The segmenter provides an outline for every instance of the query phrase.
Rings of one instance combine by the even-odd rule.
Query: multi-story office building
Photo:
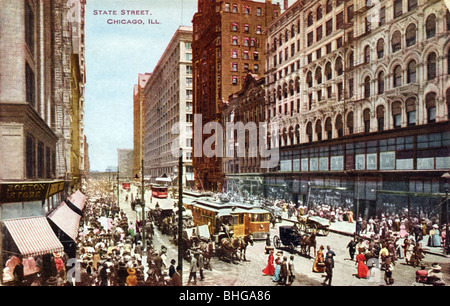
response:
[[[260,76],[264,75],[264,63],[265,27],[280,14],[280,6],[269,1],[255,1],[243,0],[214,2],[198,0],[198,10],[193,19],[194,32],[193,37],[194,94],[195,114],[202,114],[202,126],[210,122],[219,122],[221,118],[219,109],[223,100],[227,100],[232,93],[239,91],[244,83],[245,76],[250,72]],[[221,157],[208,157],[204,154],[199,154],[193,158],[195,183],[196,188],[210,190],[222,190],[223,176]],[[211,135],[201,133],[201,139],[197,139],[194,133],[194,142],[202,145]]]
[[[145,101],[143,92],[145,85],[149,78],[151,74],[147,73],[143,74],[138,74],[138,83],[134,85],[133,94],[133,125],[134,123],[133,136],[134,149],[133,156],[133,177],[140,176],[142,165],[142,161],[144,157],[144,147],[145,121],[145,114],[144,101]]]
[[[85,1],[74,1],[72,7],[67,6],[66,1],[50,1],[49,5],[53,14],[53,20],[52,43],[54,47],[52,54],[54,60],[53,81],[55,85],[52,95],[52,105],[51,112],[52,128],[58,137],[56,149],[56,176],[61,179],[68,180],[73,188],[79,187],[84,174],[84,85],[86,81],[85,66],[85,36],[84,31]]]
[[[25,260],[33,256],[42,256],[63,251],[68,252],[67,246],[68,240],[59,235],[62,231],[52,226],[62,226],[58,221],[53,222],[53,214],[60,206],[64,210],[66,206],[64,202],[73,188],[80,187],[84,161],[83,100],[84,68],[83,33],[84,23],[82,19],[85,1],[72,1],[72,7],[67,6],[67,1],[23,0],[18,1],[0,0],[0,8],[0,213],[0,283],[4,281],[4,260],[13,255],[21,254]],[[72,223],[76,229],[78,215],[74,217],[67,211],[63,218],[66,225]],[[61,143],[65,143],[64,148],[59,147]],[[70,197],[71,201],[75,202],[74,197]],[[64,166],[59,165],[64,160]]]
[[[80,1],[72,8],[67,7],[64,1],[27,1],[1,1],[1,39],[0,44],[2,77],[0,81],[1,133],[0,147],[1,155],[0,178],[2,182],[12,181],[17,182],[41,181],[59,179],[67,182],[69,188],[79,186],[84,164],[83,98],[84,70],[84,23],[83,19],[85,1]],[[70,10],[75,10],[73,18],[68,18]],[[61,143],[67,143],[64,149],[59,148]],[[64,172],[59,164],[64,161]]]
[[[388,212],[395,207],[410,208],[409,212],[425,211],[437,205],[446,190],[442,176],[449,170],[449,147],[450,134],[448,122],[449,88],[449,13],[443,1],[348,1],[298,1],[268,27],[266,78],[267,119],[280,125],[280,165],[264,175],[266,186],[279,186],[267,190],[267,197],[282,194],[293,201],[316,202],[349,206],[362,215],[372,214],[382,209]]]
[[[192,55],[192,27],[180,26],[174,35],[156,66],[148,79],[143,90],[144,97],[145,121],[144,150],[144,174],[149,177],[154,184],[159,177],[168,177],[172,179],[177,175],[179,150],[183,149],[183,183],[187,185],[191,184],[193,179],[192,158],[193,104],[193,78]]]

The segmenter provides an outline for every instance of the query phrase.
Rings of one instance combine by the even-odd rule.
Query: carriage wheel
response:
[[[280,239],[276,234],[273,239],[273,243],[276,248],[280,248],[281,245],[280,240]]]

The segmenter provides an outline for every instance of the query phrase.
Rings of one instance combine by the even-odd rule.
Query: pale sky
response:
[[[152,72],[157,63],[179,26],[192,26],[192,19],[197,9],[197,0],[88,0],[86,7],[86,69],[85,114],[85,131],[89,147],[89,155],[91,166],[91,171],[103,171],[110,166],[117,166],[117,148],[133,149],[133,87],[137,82],[139,73]],[[108,19],[119,20],[141,19],[145,24],[136,24],[120,25],[107,23]],[[148,15],[135,16],[131,15],[122,15],[122,10],[141,10],[148,11]],[[100,14],[99,10],[116,10],[117,15],[108,15]],[[148,19],[159,22],[159,24],[148,24]],[[94,14],[97,9],[97,15]]]

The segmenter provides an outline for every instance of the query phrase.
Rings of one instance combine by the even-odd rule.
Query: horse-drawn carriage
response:
[[[313,230],[311,234],[302,233],[297,223],[291,226],[279,226],[279,236],[275,235],[273,239],[273,244],[277,249],[286,248],[292,253],[297,252],[305,256],[307,255],[310,256],[310,248],[313,247],[314,249],[314,256],[316,252],[316,234]]]
[[[331,230],[329,229],[331,222],[327,219],[316,216],[306,216],[298,215],[297,217],[299,225],[301,231],[308,233],[316,232],[319,235],[327,236]]]

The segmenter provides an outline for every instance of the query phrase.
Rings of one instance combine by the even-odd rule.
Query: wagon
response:
[[[288,247],[290,251],[291,252],[295,251],[295,248],[301,245],[301,238],[302,234],[299,231],[297,225],[292,225],[294,226],[280,226],[279,229],[279,236],[275,235],[273,239],[273,245],[278,249],[279,249],[283,246]]]
[[[314,231],[319,235],[327,236],[329,233],[330,221],[327,219],[316,216],[300,216],[299,214],[298,218],[300,229],[300,230],[305,232],[307,233],[311,233]]]

